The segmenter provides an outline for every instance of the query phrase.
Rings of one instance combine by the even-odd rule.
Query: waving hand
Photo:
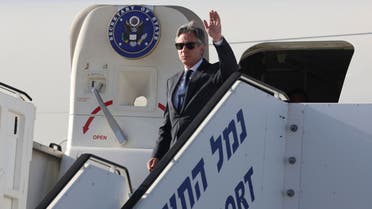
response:
[[[205,19],[204,22],[205,29],[209,36],[212,38],[214,42],[220,41],[222,37],[221,28],[221,23],[220,18],[217,12],[218,11],[211,10],[209,13],[209,24]]]

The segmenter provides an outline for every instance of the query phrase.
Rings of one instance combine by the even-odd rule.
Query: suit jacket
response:
[[[173,93],[177,90],[178,84],[184,71],[179,72],[167,80],[167,99],[166,108],[164,114],[164,120],[159,129],[159,136],[153,151],[153,157],[161,159],[169,149],[176,142],[178,138],[199,112],[228,77],[239,69],[233,51],[224,38],[222,43],[220,46],[215,45],[219,59],[219,63],[212,64],[204,59],[198,69],[192,75],[185,97],[183,105],[178,112],[173,103]]]

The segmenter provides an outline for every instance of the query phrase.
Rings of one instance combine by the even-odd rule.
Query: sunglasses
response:
[[[189,42],[185,43],[175,43],[175,46],[177,50],[182,50],[185,45],[187,49],[191,50],[195,48],[195,45],[200,45],[200,43],[194,42]]]

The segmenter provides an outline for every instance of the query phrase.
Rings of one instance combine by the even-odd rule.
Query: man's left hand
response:
[[[209,24],[205,19],[204,22],[205,29],[208,34],[213,40],[215,42],[217,42],[221,40],[222,39],[221,24],[220,18],[217,12],[218,11],[211,10],[209,13]]]

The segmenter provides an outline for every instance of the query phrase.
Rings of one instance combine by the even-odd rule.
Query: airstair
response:
[[[96,191],[88,189],[82,193],[89,195],[83,199],[91,202],[88,207],[79,206],[79,208],[119,208],[109,206],[91,207],[101,202],[99,198],[108,199],[120,194],[125,201],[121,208],[125,209],[136,208],[160,208],[164,209],[187,208],[258,208],[347,208],[357,203],[359,208],[368,208],[371,185],[366,181],[372,173],[372,168],[368,161],[372,156],[369,151],[372,147],[371,133],[366,122],[372,112],[371,105],[333,104],[311,104],[291,103],[285,102],[285,94],[237,72],[225,83],[192,123],[174,146],[134,192],[130,192],[129,177],[118,186],[105,187],[103,194],[95,195]],[[98,178],[105,182],[110,182],[109,178]],[[47,206],[42,208],[68,208]],[[81,196],[77,196],[73,203],[77,202]],[[354,191],[361,191],[357,196]],[[123,188],[126,188],[123,196]]]

